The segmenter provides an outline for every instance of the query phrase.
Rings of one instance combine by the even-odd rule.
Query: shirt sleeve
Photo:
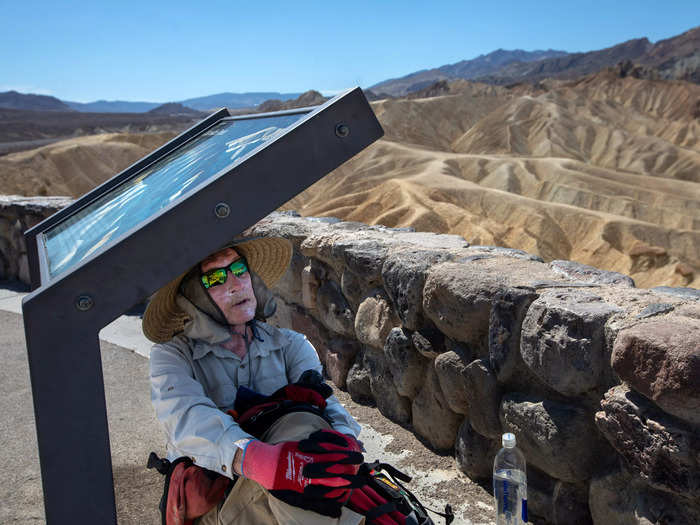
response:
[[[229,477],[233,478],[232,465],[237,441],[254,437],[242,430],[232,417],[219,409],[211,399],[207,397],[202,386],[193,376],[191,365],[175,346],[169,343],[154,345],[150,355],[150,369],[151,399],[157,418],[163,426],[173,452],[179,456],[187,456],[192,458],[195,464]]]
[[[284,349],[286,356],[287,375],[290,382],[296,382],[305,370],[313,369],[322,374],[322,365],[314,347],[303,334],[289,330],[284,330],[290,341],[290,345]],[[327,399],[326,414],[331,419],[333,429],[342,433],[358,437],[362,428],[340,403],[333,394]]]

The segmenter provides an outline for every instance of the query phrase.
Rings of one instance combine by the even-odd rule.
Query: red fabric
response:
[[[220,475],[214,479],[210,478],[201,467],[180,462],[176,465],[171,475],[167,498],[166,525],[191,525],[194,519],[204,515],[222,500],[231,480],[226,477]]]
[[[353,490],[347,503],[347,507],[356,512],[365,516],[367,512],[388,501],[366,484],[365,486]],[[381,515],[367,522],[368,525],[405,525],[406,519],[404,515],[397,511],[395,511]]]
[[[255,440],[249,442],[246,448],[242,465],[242,472],[244,476],[256,481],[269,490],[292,491],[302,493],[307,485],[319,485],[327,487],[338,487],[338,490],[333,490],[323,497],[332,498],[342,497],[348,489],[344,489],[349,483],[346,479],[333,475],[338,474],[356,475],[363,460],[359,459],[357,463],[343,464],[338,462],[348,459],[348,452],[360,453],[360,446],[353,438],[332,430],[323,430],[313,433],[307,440],[285,442],[274,445]],[[305,466],[319,463],[329,463],[317,477],[306,477],[303,472]],[[342,440],[344,445],[333,443]]]

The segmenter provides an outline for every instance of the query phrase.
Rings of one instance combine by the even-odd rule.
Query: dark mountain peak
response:
[[[271,112],[304,107],[319,105],[325,102],[328,98],[323,96],[320,92],[314,90],[310,90],[303,93],[295,99],[284,102],[278,99],[274,99],[268,100],[262,103],[257,107],[257,111],[262,112]]]
[[[477,59],[482,58],[486,58],[501,57],[505,55],[509,55],[511,52],[506,50],[502,48],[498,48],[498,49],[492,52],[485,54],[480,55]]]
[[[159,115],[182,116],[198,116],[203,114],[201,112],[185,106],[179,103],[166,103],[159,106],[148,111],[148,113],[153,114]]]
[[[700,50],[700,25],[674,37],[658,41],[651,48],[646,58],[645,63],[652,65],[661,65],[664,61],[675,58],[679,58],[697,55]]]
[[[301,106],[306,105],[311,106],[320,104],[328,100],[321,93],[315,90],[308,90],[300,95],[294,102],[301,104],[303,105]]]
[[[12,90],[0,94],[0,107],[10,109],[33,110],[66,111],[73,111],[70,107],[55,97],[45,95],[25,94]]]
[[[449,84],[447,80],[440,80],[421,90],[409,93],[407,96],[408,99],[429,98],[450,94],[450,88]]]
[[[654,45],[649,41],[647,37],[643,37],[641,38],[631,39],[605,49],[612,50],[627,50],[638,51],[640,54],[648,52]]]
[[[529,52],[522,50],[518,49],[514,50],[508,50],[501,48],[496,50],[483,56],[493,58],[503,58],[510,59],[515,56],[520,56],[527,55]],[[539,52],[535,51],[534,54]]]

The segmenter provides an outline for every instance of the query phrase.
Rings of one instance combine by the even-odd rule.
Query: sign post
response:
[[[104,387],[98,335],[102,328],[225,243],[384,135],[360,88],[352,89],[317,107],[233,118],[226,109],[219,110],[148,156],[25,233],[29,257],[33,292],[22,300],[47,522],[51,525],[117,523]]]

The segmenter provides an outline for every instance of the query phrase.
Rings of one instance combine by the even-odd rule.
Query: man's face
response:
[[[239,277],[227,271],[227,277],[224,283],[208,288],[207,291],[231,325],[242,325],[254,318],[257,302],[253,290],[249,271]],[[204,259],[200,265],[200,271],[204,273],[215,268],[227,267],[241,256],[233,248],[226,248]]]

